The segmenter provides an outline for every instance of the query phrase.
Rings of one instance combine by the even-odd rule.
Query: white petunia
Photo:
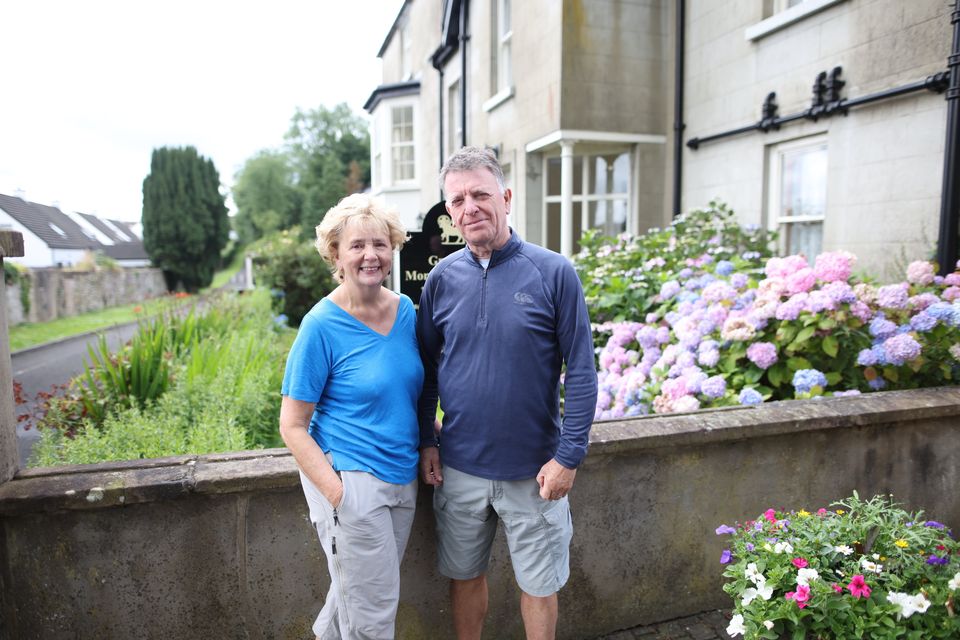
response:
[[[765,627],[769,630],[770,630],[774,627],[774,623],[773,622],[769,620],[765,620],[763,623]]]
[[[726,629],[729,636],[733,637],[745,634],[744,617],[740,614],[735,614]]]
[[[948,583],[949,588],[952,590],[960,590],[960,572],[958,572]]]
[[[762,575],[758,570],[756,562],[750,562],[747,566],[744,572],[746,578],[750,579],[751,581],[756,582],[756,577]]]
[[[906,593],[890,592],[887,596],[887,600],[891,603],[899,606],[901,615],[907,619],[915,613],[924,613],[930,606],[930,601],[921,593],[912,596]]]
[[[777,542],[774,546],[773,552],[777,554],[786,553],[793,553],[794,550],[792,546],[789,542]]]
[[[798,571],[797,582],[798,585],[809,585],[810,582],[819,579],[819,574],[815,569],[809,568],[803,568]]]
[[[846,545],[839,545],[834,547],[834,551],[843,555],[848,556],[852,554],[854,550],[850,547]]]

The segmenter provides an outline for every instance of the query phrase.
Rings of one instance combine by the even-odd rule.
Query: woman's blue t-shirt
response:
[[[395,322],[389,334],[383,336],[369,328],[327,298],[323,298],[304,318],[287,360],[281,394],[296,400],[317,403],[308,431],[324,452],[332,453],[334,468],[339,471],[350,470],[365,471],[386,482],[403,485],[416,478],[419,440],[416,408],[423,382],[423,371],[415,335],[415,311],[409,298],[401,294]]]

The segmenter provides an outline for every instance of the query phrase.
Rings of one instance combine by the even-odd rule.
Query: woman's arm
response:
[[[293,455],[299,467],[330,503],[335,508],[339,507],[343,493],[343,486],[339,477],[327,460],[321,449],[308,431],[310,422],[315,409],[315,403],[296,400],[283,395],[280,414],[280,433],[284,442]]]

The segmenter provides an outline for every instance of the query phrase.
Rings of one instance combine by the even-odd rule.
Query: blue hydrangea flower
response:
[[[827,380],[825,375],[817,369],[801,369],[796,371],[793,377],[792,383],[797,393],[809,393],[814,387],[818,386],[822,388],[827,386]]]
[[[726,388],[726,383],[723,377],[719,375],[715,375],[702,381],[700,385],[700,392],[711,398],[720,398],[725,394]]]
[[[725,260],[720,260],[716,265],[715,270],[717,274],[724,276],[728,276],[733,272],[735,268],[732,262]]]
[[[740,404],[745,405],[756,405],[763,402],[763,397],[759,392],[751,388],[744,388],[740,393],[738,397]]]
[[[927,332],[934,328],[937,322],[937,319],[925,311],[921,311],[910,319],[909,327],[913,330],[919,332]]]

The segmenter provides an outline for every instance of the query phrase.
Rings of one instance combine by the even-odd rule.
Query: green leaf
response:
[[[797,356],[787,359],[787,366],[791,372],[794,372],[803,369],[809,369],[813,368],[810,362],[806,358]]]
[[[823,352],[832,357],[836,357],[839,351],[839,344],[837,339],[832,335],[828,335],[823,339],[822,346]]]

